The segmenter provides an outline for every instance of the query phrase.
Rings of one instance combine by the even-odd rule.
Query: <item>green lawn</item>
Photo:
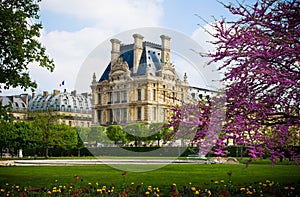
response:
[[[231,180],[236,184],[238,183],[262,181],[270,180],[281,183],[294,182],[300,183],[300,166],[292,165],[275,165],[275,166],[260,164],[252,164],[247,168],[243,165],[227,165],[223,164],[219,165],[191,164],[171,164],[155,170],[146,172],[128,172],[124,180],[128,183],[139,183],[143,182],[144,184],[163,187],[167,187],[174,182],[178,185],[184,185],[190,182],[201,185],[204,181],[209,183],[213,180],[229,180],[227,173],[232,172]],[[57,182],[64,184],[74,183],[74,176],[76,175],[80,176],[78,181],[83,184],[99,182],[99,184],[110,185],[113,181],[117,185],[122,183],[124,178],[121,174],[124,172],[106,165],[86,165],[84,166],[23,166],[0,167],[0,184],[2,185],[6,183],[27,186],[37,187],[41,185],[48,185]]]

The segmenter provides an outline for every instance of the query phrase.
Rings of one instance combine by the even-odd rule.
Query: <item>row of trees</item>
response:
[[[121,145],[130,144],[133,146],[138,146],[142,145],[142,141],[145,144],[154,143],[152,142],[157,141],[156,145],[158,146],[162,145],[159,143],[166,140],[169,133],[169,129],[163,127],[164,123],[151,123],[150,125],[140,124],[129,124],[125,126],[115,125],[109,125],[108,127],[100,126],[95,126],[87,128],[87,127],[77,127],[78,134],[81,140],[89,145],[96,146],[118,144],[123,144]]]
[[[58,123],[59,116],[51,113],[36,113],[29,115],[29,121],[24,121],[14,122],[12,117],[8,115],[9,119],[0,118],[0,143],[1,157],[2,155],[2,150],[7,149],[11,154],[16,155],[18,154],[18,150],[22,149],[25,154],[28,149],[44,150],[44,153],[36,152],[36,154],[45,155],[46,158],[49,157],[49,149],[55,149],[59,148],[65,150],[78,149],[78,155],[80,155],[80,150],[86,146],[103,146],[101,145],[109,146],[119,144],[123,145],[131,143],[132,146],[137,146],[150,143],[157,140],[157,146],[160,146],[160,140],[165,140],[169,130],[163,128],[163,123],[153,123],[149,125],[141,124],[131,124],[123,127],[119,125],[111,125],[107,127],[102,126],[84,127],[72,127],[68,125]]]

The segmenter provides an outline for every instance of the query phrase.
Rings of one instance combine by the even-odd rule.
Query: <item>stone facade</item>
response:
[[[180,80],[173,65],[170,62],[170,37],[163,35],[161,37],[161,45],[143,41],[143,36],[137,34],[133,34],[134,44],[122,45],[120,41],[116,39],[111,40],[112,47],[111,54],[111,61],[98,81],[94,73],[91,87],[93,98],[93,124],[98,125],[120,124],[139,123],[162,122],[167,121],[167,112],[172,106],[181,105],[189,100],[187,93],[189,88],[186,73],[184,79]]]
[[[86,93],[76,94],[76,90],[69,93],[65,91],[61,92],[58,90],[54,90],[52,94],[47,91],[45,91],[41,94],[36,95],[34,92],[32,95],[25,94],[10,96],[1,96],[0,101],[3,106],[11,105],[11,112],[15,118],[16,121],[21,120],[27,120],[30,113],[46,113],[48,112],[59,116],[58,123],[64,123],[71,126],[80,126],[87,127],[91,126],[92,115],[91,106],[91,95]]]

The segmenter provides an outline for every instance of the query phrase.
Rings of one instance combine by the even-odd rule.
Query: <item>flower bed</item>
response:
[[[122,197],[131,196],[151,196],[155,197],[164,196],[187,196],[256,196],[297,196],[300,192],[299,183],[287,183],[283,185],[269,180],[258,182],[233,183],[231,180],[232,173],[228,172],[228,180],[212,180],[201,183],[189,183],[180,186],[175,183],[171,183],[169,187],[165,188],[162,188],[158,185],[153,186],[142,183],[138,183],[130,182],[130,176],[128,178],[126,173],[122,173],[123,181],[122,185],[117,185],[113,182],[109,185],[102,185],[97,182],[96,183],[86,182],[78,176],[76,174],[71,184],[62,184],[56,179],[55,183],[50,185],[43,185],[37,188],[35,188],[28,186],[22,186],[9,183],[0,186],[0,196],[28,197],[30,196],[34,197],[45,196],[70,197],[102,196]]]

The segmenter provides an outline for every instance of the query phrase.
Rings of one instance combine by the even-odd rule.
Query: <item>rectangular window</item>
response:
[[[152,100],[155,101],[156,99],[156,89],[152,89]]]
[[[163,91],[163,96],[162,94],[163,98],[163,102],[167,101],[166,100],[166,91]]]
[[[101,124],[101,115],[102,111],[100,110],[96,111],[98,112],[98,116],[97,114],[99,124]]]
[[[120,121],[120,109],[116,109],[115,111],[116,115],[116,120],[118,124]]]
[[[127,122],[127,109],[125,107],[123,110],[123,122]]]
[[[175,92],[172,92],[172,99],[174,103],[175,101]]]
[[[98,93],[98,104],[101,104],[102,102],[102,100],[101,93]]]
[[[166,109],[162,109],[162,121],[163,123],[166,119]]]
[[[120,92],[118,92],[120,91],[116,92],[116,103],[120,103]]]
[[[156,107],[152,107],[152,121],[155,121],[156,119]]]
[[[137,100],[139,101],[143,100],[141,98],[141,91],[143,90],[139,89],[137,91]]]
[[[137,107],[137,120],[141,120],[141,107]]]
[[[109,92],[109,100],[108,104],[112,104],[113,102],[113,93],[111,92]]]
[[[109,122],[112,123],[113,121],[113,110],[111,109],[109,109]]]
[[[123,94],[123,102],[126,103],[127,101],[127,91],[124,91]]]

